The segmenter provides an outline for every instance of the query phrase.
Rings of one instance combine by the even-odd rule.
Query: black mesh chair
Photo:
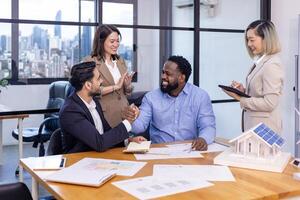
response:
[[[25,184],[21,182],[17,182],[17,183],[4,184],[0,185],[0,199],[3,200],[32,200],[32,198],[31,194],[29,190]]]
[[[45,114],[45,118],[43,122],[41,123],[39,127],[29,128],[24,128],[23,133],[23,142],[33,142],[33,147],[36,148],[39,146],[39,156],[43,156],[45,155],[45,151],[44,144],[46,142],[50,139],[52,132],[59,128],[58,115],[58,113],[52,113],[50,114]],[[47,104],[47,108],[57,108],[59,109],[63,104],[66,97],[71,93],[72,89],[68,81],[56,81],[51,84],[49,88],[49,99]],[[18,129],[14,129],[12,133],[13,137],[18,140]]]

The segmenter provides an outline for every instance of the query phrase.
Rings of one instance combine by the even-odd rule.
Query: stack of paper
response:
[[[93,170],[83,169],[79,170],[71,166],[71,167],[66,168],[59,171],[51,174],[44,179],[48,181],[67,183],[72,184],[91,186],[98,187],[103,184],[107,181],[111,179],[117,173],[113,170]]]
[[[133,176],[136,173],[147,163],[145,162],[127,161],[104,159],[89,158],[85,158],[68,167],[57,172],[51,174],[45,178],[45,180],[57,182],[61,182],[66,183],[82,185],[93,186],[97,187],[104,183],[115,175]]]
[[[112,184],[125,191],[129,193],[139,199],[148,199],[157,198],[163,196],[171,195],[177,193],[213,186],[214,184],[207,181],[236,181],[230,170],[227,166],[203,165],[154,165],[153,172],[153,176],[143,177],[128,180],[113,182]]]
[[[130,142],[127,148],[128,149],[123,150],[123,152],[128,153],[144,153],[149,151],[151,143],[151,141],[144,141],[140,143],[132,142]]]
[[[199,151],[191,151],[189,147],[189,149],[175,148],[162,147],[160,148],[151,148],[147,153],[143,154],[134,154],[137,160],[145,160],[162,159],[166,159],[185,158],[201,158],[203,157]]]

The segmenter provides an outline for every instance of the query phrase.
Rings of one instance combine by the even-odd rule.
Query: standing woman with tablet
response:
[[[247,28],[245,32],[245,39],[246,47],[250,56],[254,60],[254,64],[250,69],[246,78],[246,85],[245,87],[240,83],[233,81],[231,86],[251,96],[250,98],[242,97],[232,92],[225,91],[230,96],[239,101],[240,105],[243,110],[242,115],[242,130],[245,131],[251,128],[262,121],[265,124],[277,133],[281,133],[282,129],[282,124],[280,103],[280,99],[282,95],[283,85],[283,77],[284,77],[282,65],[278,54],[280,51],[280,46],[274,24],[270,21],[262,20],[258,20],[251,23]]]
[[[128,104],[127,95],[130,95],[133,89],[132,83],[131,83],[133,74],[128,75],[125,61],[120,57],[117,53],[120,43],[121,37],[121,33],[115,26],[111,25],[102,25],[97,28],[94,37],[92,51],[91,56],[85,59],[87,61],[93,61],[95,62],[103,80],[101,91],[102,97],[100,98],[100,102],[105,118],[108,122],[111,127],[117,126],[122,120],[121,112]]]

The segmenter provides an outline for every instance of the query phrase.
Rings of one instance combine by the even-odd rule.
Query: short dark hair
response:
[[[186,59],[182,56],[171,56],[168,58],[168,62],[169,61],[176,63],[180,72],[185,75],[185,82],[187,82],[190,76],[191,72],[192,71],[191,66],[187,59]]]
[[[112,25],[102,25],[98,27],[94,35],[92,51],[91,56],[93,57],[97,57],[98,60],[104,60],[105,53],[104,48],[104,43],[107,38],[111,33],[115,32],[119,35],[120,39],[122,38],[121,34],[117,27],[116,27]],[[115,61],[115,59],[119,59],[119,55],[115,54],[117,55],[112,55],[112,57]]]
[[[85,82],[90,80],[93,78],[94,74],[93,72],[96,67],[96,63],[93,61],[91,62],[84,62],[74,65],[71,70],[71,76],[69,80],[69,81],[73,87],[74,87],[76,92],[81,90]]]

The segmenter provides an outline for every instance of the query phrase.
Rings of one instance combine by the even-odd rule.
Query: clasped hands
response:
[[[139,115],[140,111],[138,107],[133,104],[129,105],[131,106],[126,106],[122,111],[122,115],[123,119],[126,119],[127,120],[132,124],[136,119]]]
[[[135,121],[138,116],[140,112],[139,108],[133,104],[129,105],[131,106],[126,106],[122,111],[122,115],[123,119],[124,119],[128,120],[131,124]],[[147,139],[142,136],[135,136],[137,137],[133,137],[129,138],[129,142],[133,142],[140,143],[143,141],[147,141]]]

